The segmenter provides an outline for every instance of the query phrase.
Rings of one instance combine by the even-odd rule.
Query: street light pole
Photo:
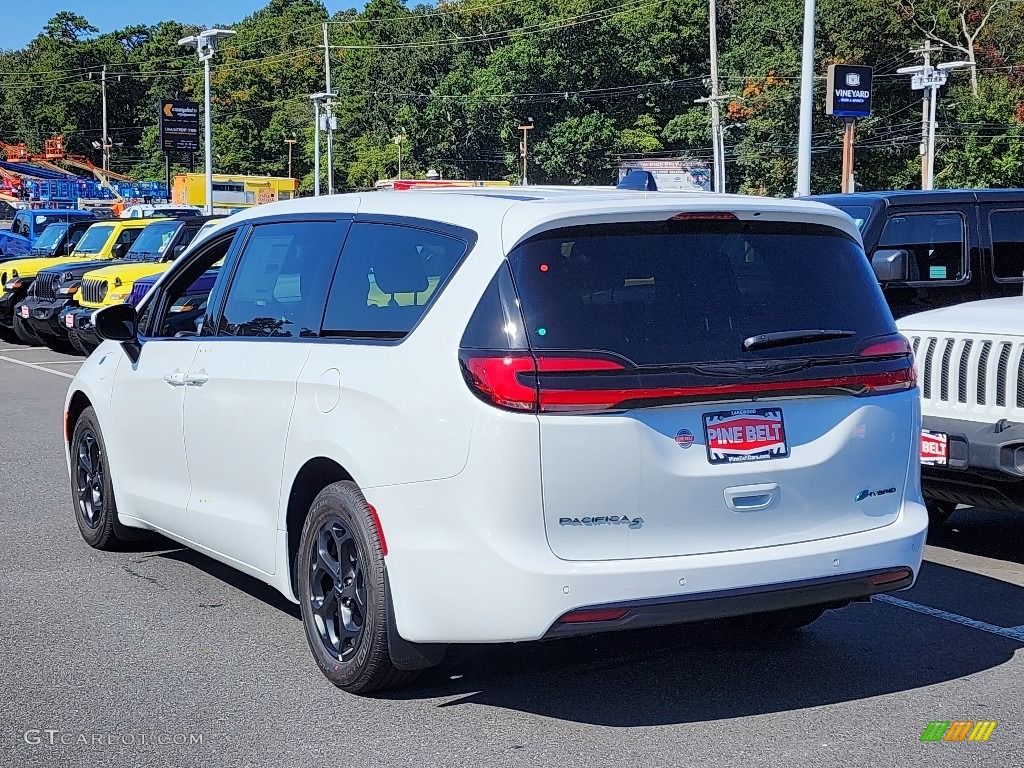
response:
[[[315,122],[314,141],[314,196],[320,196],[321,192],[320,165],[320,102],[314,98],[314,118]]]
[[[314,104],[315,112],[315,175],[314,192],[315,196],[320,196],[320,145],[321,115],[325,115],[324,120],[329,128],[332,119],[329,109],[330,100],[335,94],[327,92],[319,92],[311,95],[310,97]],[[330,166],[332,159],[330,143],[328,143],[328,194],[333,194],[333,184],[331,180]]]
[[[292,179],[292,161],[293,145],[297,142],[296,138],[294,136],[290,137],[285,137],[284,141],[288,148],[288,177]]]
[[[815,16],[815,0],[804,0],[803,48],[802,54],[797,171],[795,197],[810,195],[811,190],[811,152],[813,121],[813,95]]]
[[[102,166],[104,171],[108,171],[110,154],[109,149],[108,123],[107,112],[106,85],[106,76],[107,66],[103,65],[101,71],[102,116]]]
[[[393,142],[396,144],[398,152],[398,172],[397,176],[398,180],[402,180],[402,146],[403,136],[399,135],[393,136]]]
[[[179,41],[179,45],[189,45],[195,47],[199,58],[204,64],[204,89],[205,147],[205,191],[206,195],[205,210],[207,215],[212,215],[213,211],[212,131],[211,100],[210,89],[210,61],[214,56],[218,42],[235,34],[233,30],[211,29],[201,32],[197,35],[184,38]]]

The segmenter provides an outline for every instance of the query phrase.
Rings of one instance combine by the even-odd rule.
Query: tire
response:
[[[89,348],[79,334],[77,330],[73,329],[68,329],[68,341],[77,354],[87,357],[91,354],[92,349]]]
[[[84,410],[75,424],[70,444],[71,454],[71,489],[76,521],[83,539],[92,547],[101,550],[114,550],[127,542],[137,540],[139,536],[118,521],[108,459],[104,441],[94,409],[89,407]]]
[[[16,343],[20,341],[12,328],[8,328],[0,324],[0,341],[11,343]]]
[[[735,621],[737,628],[747,632],[754,632],[764,634],[792,632],[809,625],[821,617],[829,607],[812,605],[757,614],[740,617]]]
[[[13,326],[14,332],[21,343],[31,346],[44,346],[44,343],[23,318],[16,313],[13,317]]]
[[[329,485],[314,500],[303,527],[295,568],[302,619],[310,649],[323,674],[337,687],[354,694],[366,694],[408,684],[418,675],[418,671],[400,671],[392,663],[388,645],[389,603],[382,546],[368,504],[356,484],[346,481]]]
[[[957,504],[952,502],[933,500],[926,500],[926,507],[929,519],[929,532],[936,532],[942,528],[956,509]]]
[[[75,354],[76,351],[68,339],[48,334],[37,334],[43,344],[55,352],[62,354]]]

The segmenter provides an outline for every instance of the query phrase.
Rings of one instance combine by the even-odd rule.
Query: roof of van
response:
[[[230,223],[274,215],[312,213],[350,213],[404,216],[440,221],[478,231],[490,228],[500,229],[507,248],[536,232],[556,226],[570,226],[576,223],[602,221],[653,220],[663,215],[666,219],[677,213],[731,212],[743,218],[827,224],[841,230],[860,242],[860,233],[851,219],[836,208],[815,201],[695,192],[640,192],[613,188],[525,186],[502,188],[473,187],[371,192],[300,198],[257,206],[232,216]]]
[[[805,199],[823,202],[833,205],[874,205],[903,206],[929,204],[1024,201],[1024,189],[1016,188],[1004,189],[961,189],[872,191],[841,194],[825,194],[811,196]]]

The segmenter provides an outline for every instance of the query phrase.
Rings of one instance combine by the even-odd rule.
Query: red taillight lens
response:
[[[916,387],[917,383],[916,369],[914,365],[912,348],[909,342],[905,337],[898,335],[869,345],[860,352],[860,356],[868,358],[877,357],[889,357],[902,355],[907,357],[907,367],[896,371],[863,377],[867,386],[874,392],[881,393],[903,389],[910,389]]]
[[[733,221],[739,219],[734,213],[723,211],[713,211],[711,212],[687,212],[679,213],[671,217],[671,221]]]
[[[462,359],[470,386],[479,396],[497,406],[517,411],[535,411],[537,406],[537,393],[535,379],[532,384],[524,384],[519,380],[518,373],[537,374],[533,356],[523,353],[498,356],[470,356]]]
[[[560,623],[575,623],[602,622],[619,620],[627,615],[629,609],[578,609],[563,615],[558,621]]]

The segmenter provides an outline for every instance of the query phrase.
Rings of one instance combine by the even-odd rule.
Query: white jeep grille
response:
[[[908,332],[906,336],[912,344],[925,413],[956,418],[975,418],[982,413],[1002,417],[1015,410],[1024,410],[1024,344],[1020,339],[1011,337],[981,337],[955,333],[925,335]]]

